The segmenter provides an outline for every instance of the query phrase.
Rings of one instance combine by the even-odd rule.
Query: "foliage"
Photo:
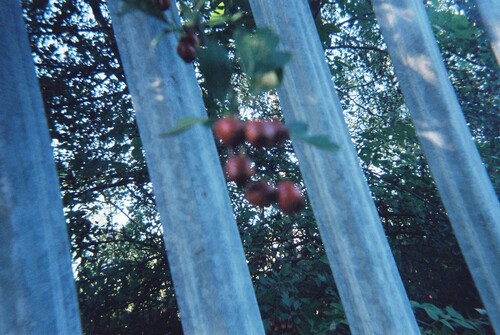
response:
[[[85,333],[92,334],[98,333],[113,334],[164,334],[168,332],[180,333],[181,329],[171,280],[165,270],[168,266],[165,254],[161,251],[165,248],[159,227],[155,225],[156,217],[135,216],[135,217],[119,229],[112,226],[99,226],[83,218],[76,224],[70,226],[70,235],[74,243],[74,263],[78,265],[76,280]],[[147,322],[147,329],[143,326]]]
[[[433,304],[427,303],[422,304],[412,301],[411,304],[418,317],[420,327],[422,334],[437,335],[456,334],[459,332],[464,335],[481,334],[487,334],[487,328],[488,322],[483,313],[479,313],[479,317],[471,318],[466,318],[449,305],[443,309],[439,308]],[[477,312],[484,312],[481,310],[477,310]],[[422,315],[423,311],[427,315]]]
[[[161,229],[132,108],[111,27],[109,15],[102,0],[50,1],[25,2],[25,13],[56,155],[71,243],[84,331],[88,334],[147,334],[181,333],[172,284],[169,276]],[[486,334],[490,331],[484,318],[475,316],[481,304],[457,244],[420,148],[371,7],[367,1],[314,1],[310,4],[333,76],[358,153],[403,280],[413,305],[423,334]],[[230,182],[228,188],[267,333],[345,334],[349,331],[310,206],[297,215],[285,216],[275,207],[261,211],[249,205],[235,185]],[[223,115],[236,114],[245,119],[256,117],[281,117],[278,97],[274,91],[259,84],[262,75],[274,70],[279,79],[289,55],[276,51],[277,38],[266,31],[256,31],[247,0],[182,2],[181,11],[183,24],[203,35],[206,47],[199,52],[200,82],[209,118],[186,120],[174,130],[178,131],[197,123],[208,123]],[[499,186],[496,144],[498,140],[498,70],[474,6],[468,1],[430,1],[426,6],[454,86],[476,142],[497,190]],[[248,146],[243,149],[258,166],[256,178],[264,178],[275,184],[284,177],[304,187],[291,142],[287,141],[283,147],[260,150]],[[324,144],[322,134],[307,134],[305,125],[287,124],[297,138]],[[154,12],[167,25],[154,43],[162,43],[161,34],[180,31],[165,14]],[[223,163],[230,153],[219,147],[220,158]]]

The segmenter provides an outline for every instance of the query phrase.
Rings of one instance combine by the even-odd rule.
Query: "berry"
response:
[[[200,47],[200,40],[197,35],[193,32],[191,31],[187,31],[183,37],[180,38],[183,39],[188,43],[197,49]]]
[[[153,4],[162,11],[168,10],[170,8],[171,2],[170,0],[153,0]]]
[[[239,156],[231,156],[227,161],[225,165],[224,170],[228,180],[233,181],[239,186],[244,186],[246,182],[250,179],[250,177],[254,175],[254,171],[251,166],[251,162],[244,154]]]
[[[303,209],[305,205],[304,199],[300,191],[296,185],[289,181],[283,181],[278,184],[277,189],[278,204],[281,210],[286,214],[292,214],[299,211]]]
[[[195,60],[196,58],[197,52],[195,48],[191,45],[186,43],[179,43],[177,47],[177,52],[178,54],[184,62],[189,63]]]
[[[266,138],[266,146],[271,147],[282,144],[285,140],[289,138],[288,130],[280,121],[273,119],[263,120],[264,126],[264,134]]]
[[[197,49],[199,48],[200,44],[199,38],[193,32],[188,32],[180,38],[177,47],[177,52],[180,57],[187,63],[193,62],[197,55]]]
[[[244,131],[245,138],[250,144],[256,148],[261,148],[263,147],[270,148],[279,144],[285,141],[288,137],[288,132],[281,122],[273,119],[269,119],[267,120],[254,120],[246,122],[243,129]]]
[[[244,139],[243,124],[238,119],[232,118],[222,118],[214,123],[213,130],[215,137],[221,141],[223,145],[230,147],[234,147],[242,143]]]
[[[246,140],[253,146],[257,148],[260,148],[264,146],[266,141],[266,138],[264,134],[264,123],[259,120],[253,120],[245,123],[244,128],[244,135]]]
[[[249,203],[255,206],[261,207],[265,207],[269,206],[276,201],[276,191],[270,184],[262,180],[258,180],[260,181],[251,182],[247,187],[245,196]]]

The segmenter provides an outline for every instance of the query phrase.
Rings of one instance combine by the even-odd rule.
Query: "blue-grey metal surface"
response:
[[[373,0],[373,5],[399,81],[412,117],[418,136],[464,256],[496,332],[500,334],[500,206],[496,195],[472,138],[445,68],[428,19],[422,1]]]
[[[19,1],[1,1],[0,6],[0,111],[0,334],[81,334],[81,329],[76,294],[71,265],[69,245],[55,165],[41,97]]]
[[[482,20],[485,27],[490,36],[492,48],[495,54],[498,65],[500,65],[500,1],[496,0],[476,0],[477,5],[479,9]]]
[[[357,334],[419,334],[418,328],[406,294],[360,165],[345,122],[338,97],[332,83],[331,76],[307,1],[303,0],[250,0],[251,6],[257,25],[261,27],[269,26],[280,35],[281,48],[292,52],[292,61],[285,67],[283,84],[278,91],[286,121],[305,121],[313,134],[328,134],[341,148],[335,152],[326,152],[298,141],[294,142],[294,147],[332,269],[352,333]]]
[[[121,15],[122,1],[108,1],[113,20],[113,24],[128,85],[131,94],[155,195],[157,205],[164,228],[167,253],[185,334],[263,334],[264,330],[235,220],[211,130],[199,125],[182,134],[168,138],[161,138],[163,134],[174,128],[177,120],[192,116],[206,117],[200,89],[196,80],[193,65],[184,63],[176,54],[177,36],[171,33],[154,48],[150,46],[151,41],[161,33],[163,28],[159,21],[135,11]]]

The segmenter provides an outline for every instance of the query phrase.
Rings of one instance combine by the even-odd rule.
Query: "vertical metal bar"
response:
[[[1,1],[0,6],[0,51],[0,158],[0,334],[81,334],[81,329],[75,287],[72,272],[68,239],[55,165],[41,97],[19,1]]]
[[[107,2],[113,17],[113,26],[133,103],[150,173],[157,205],[165,232],[166,247],[184,332],[188,334],[264,334],[263,327],[244,254],[211,130],[200,126],[194,127],[182,134],[164,139],[163,134],[174,128],[177,120],[189,117],[206,117],[206,112],[195,76],[193,65],[184,63],[176,54],[177,36],[173,33],[168,35],[154,48],[149,45],[163,30],[161,22],[136,11],[130,11],[121,16],[123,2],[114,0]],[[172,3],[172,11],[176,8]]]
[[[301,121],[307,123],[313,134],[327,134],[341,147],[337,152],[328,153],[296,141],[294,147],[335,279],[346,313],[353,334],[419,334],[417,325],[374,204],[364,177],[344,119],[339,100],[335,90],[313,19],[306,1],[300,0],[251,0],[250,4],[258,27],[269,26],[279,34],[282,48],[292,52],[292,61],[285,67],[283,84],[278,90],[286,121]]]
[[[417,133],[456,236],[479,292],[496,332],[500,334],[500,206],[496,195],[474,143],[445,68],[428,19],[421,1],[373,0],[373,5],[399,81],[413,120]]]
[[[498,65],[500,65],[500,2],[497,0],[476,0],[477,5],[479,9],[481,17],[488,33],[489,33],[491,40],[491,45],[497,60]]]

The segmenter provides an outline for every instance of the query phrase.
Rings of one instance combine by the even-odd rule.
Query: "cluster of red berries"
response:
[[[278,333],[288,333],[293,331],[295,327],[294,328],[294,324],[292,320],[283,321],[277,320],[278,321],[272,320],[270,320],[269,323],[271,328],[273,332]]]
[[[299,211],[303,209],[305,204],[304,199],[298,187],[290,181],[283,181],[277,184],[276,188],[264,180],[252,181],[250,179],[255,173],[250,160],[246,155],[232,155],[227,161],[225,165],[224,170],[228,180],[235,182],[237,186],[245,188],[245,196],[249,203],[255,206],[262,207],[268,207],[273,203],[277,202],[281,210],[286,214],[291,214]],[[281,122],[272,119],[264,120],[256,120],[248,121],[244,123],[237,119],[232,117],[220,119],[215,123],[213,129],[215,137],[222,142],[223,145],[230,148],[234,148],[246,141],[256,148],[271,148],[281,144],[289,137],[287,128]]]

